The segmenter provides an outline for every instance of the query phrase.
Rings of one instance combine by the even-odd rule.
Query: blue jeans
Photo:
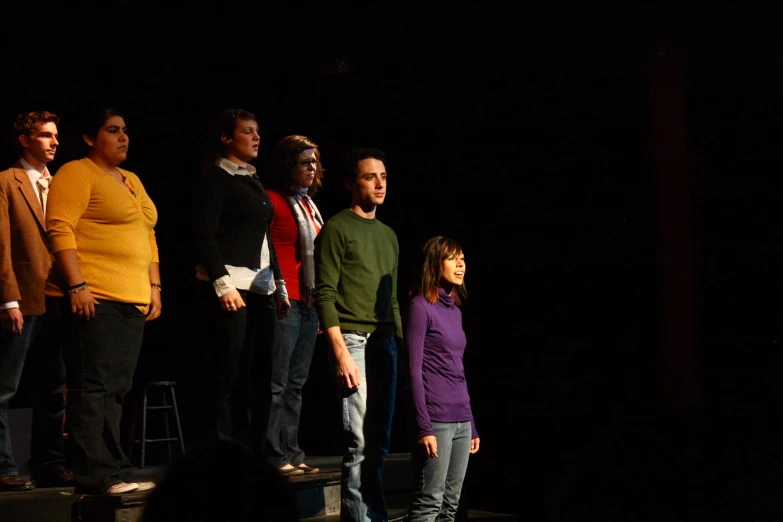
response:
[[[318,329],[318,320],[314,307],[302,301],[291,300],[291,308],[286,317],[277,321],[275,336],[272,346],[272,366],[270,415],[267,436],[266,456],[274,467],[282,467],[289,463],[295,467],[304,462],[305,456],[298,443],[298,436],[302,405],[302,389],[307,379],[313,355]]]
[[[409,514],[409,522],[454,521],[457,513],[459,500],[469,460],[472,431],[471,422],[446,423],[431,422],[436,437],[438,458],[429,458],[418,443],[412,453],[415,479],[415,486]]]
[[[353,334],[343,334],[346,346],[359,368],[360,376],[360,385],[358,390],[346,393],[342,399],[343,441],[345,449],[341,467],[342,476],[341,493],[341,521],[386,521],[388,517],[382,482],[382,472],[384,459],[389,450],[393,414],[396,396],[397,366],[397,351],[394,336],[384,337],[377,335],[364,336]]]
[[[65,410],[64,386],[65,382],[65,369],[58,340],[51,337],[56,321],[56,314],[52,312],[41,316],[24,316],[24,326],[21,334],[15,334],[6,330],[0,330],[0,476],[19,474],[18,466],[13,456],[8,419],[8,405],[18,389],[26,360],[34,363],[34,397],[31,439],[31,458],[28,464],[33,475],[62,467],[65,461],[63,443],[63,417]]]
[[[62,301],[64,320],[65,340],[63,351],[67,372],[67,421],[77,484],[86,490],[103,491],[116,482],[131,481],[133,468],[120,444],[120,425],[125,397],[131,389],[135,370],[142,343],[145,324],[144,314],[132,304],[103,300],[96,307],[95,318],[84,320],[70,313],[68,301],[65,297]]]

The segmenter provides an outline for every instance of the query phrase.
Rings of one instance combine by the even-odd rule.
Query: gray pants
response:
[[[472,430],[469,422],[443,423],[432,422],[432,427],[435,432],[438,458],[429,458],[418,444],[412,455],[416,483],[409,514],[410,522],[455,521],[460,496],[469,460]]]

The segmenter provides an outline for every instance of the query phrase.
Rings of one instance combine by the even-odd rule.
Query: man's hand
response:
[[[355,391],[359,389],[361,377],[358,366],[346,346],[340,326],[331,326],[324,330],[325,335],[332,350],[331,354],[333,358],[332,360],[334,364],[336,385],[337,389],[348,391]]]
[[[24,323],[23,315],[19,308],[11,308],[9,309],[4,309],[0,311],[0,323],[3,329],[7,330],[13,333],[21,335]]]
[[[438,458],[437,451],[437,441],[436,437],[432,435],[422,437],[418,440],[418,444],[423,447],[426,455],[430,458]]]
[[[474,454],[479,451],[480,441],[478,437],[471,440],[470,450],[470,454]]]
[[[337,384],[339,388],[349,391],[354,391],[359,389],[360,383],[360,374],[358,366],[349,352],[345,350],[340,358],[335,361]]]

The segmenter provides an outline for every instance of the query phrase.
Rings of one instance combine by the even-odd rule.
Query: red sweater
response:
[[[279,192],[267,189],[273,208],[273,218],[270,228],[271,236],[277,255],[283,277],[285,281],[289,299],[296,300],[301,300],[299,275],[301,266],[301,262],[298,243],[299,239],[299,233],[296,221],[288,202]]]

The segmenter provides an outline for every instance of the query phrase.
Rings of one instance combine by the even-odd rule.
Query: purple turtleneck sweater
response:
[[[430,422],[450,423],[472,421],[472,438],[477,438],[478,434],[473,419],[463,363],[463,356],[466,344],[466,338],[462,325],[462,314],[453,297],[440,288],[438,301],[431,304],[422,296],[415,296],[409,304],[404,325],[404,341],[408,351],[408,385],[411,396],[417,439],[434,433]]]

